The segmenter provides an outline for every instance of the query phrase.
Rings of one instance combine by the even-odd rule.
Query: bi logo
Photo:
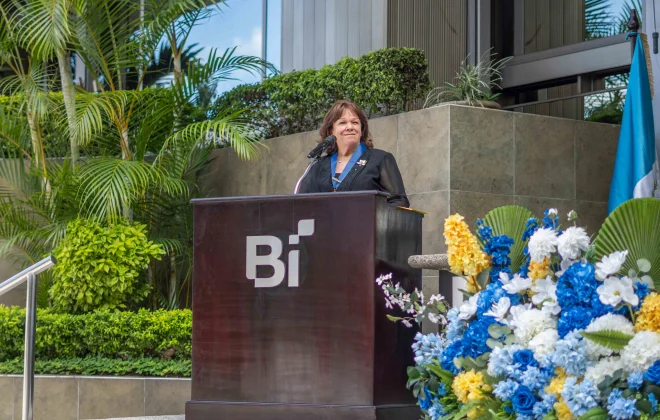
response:
[[[283,245],[282,241],[278,238],[274,236],[248,236],[246,248],[246,277],[251,280],[254,280],[256,288],[264,288],[275,287],[281,284],[284,279],[286,270],[285,263],[280,258],[282,253]],[[291,250],[288,254],[287,264],[288,266],[288,287],[299,287],[300,250]],[[297,234],[289,235],[289,245],[294,245],[299,244],[301,236],[310,236],[314,234],[315,224],[314,219],[305,219],[298,222]],[[269,277],[257,278],[257,266],[269,266],[273,268],[273,275]],[[270,248],[270,253],[263,255],[257,255],[257,246],[266,246]]]

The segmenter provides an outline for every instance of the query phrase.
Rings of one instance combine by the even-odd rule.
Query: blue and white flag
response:
[[[632,198],[649,197],[657,196],[660,170],[658,164],[658,154],[656,148],[651,89],[642,35],[640,34],[637,38],[631,66],[616,157],[615,165],[610,189],[608,213],[612,212],[618,205]]]

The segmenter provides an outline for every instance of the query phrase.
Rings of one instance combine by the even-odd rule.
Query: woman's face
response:
[[[362,133],[361,128],[361,123],[358,117],[354,113],[349,110],[345,110],[340,118],[332,125],[332,134],[336,136],[337,140],[338,146],[350,150],[355,148],[360,142]]]

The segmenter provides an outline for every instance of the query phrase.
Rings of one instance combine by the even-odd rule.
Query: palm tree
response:
[[[0,162],[0,184],[9,179],[34,179],[21,165],[2,167],[22,156],[35,162],[35,154],[42,157],[39,162],[48,181],[49,191],[43,185],[29,184],[32,189],[10,182],[4,194],[0,193],[0,221],[1,255],[11,250],[26,261],[53,248],[65,234],[66,223],[74,217],[95,218],[109,223],[127,217],[147,225],[153,239],[163,244],[171,259],[152,264],[150,278],[155,290],[162,293],[161,304],[175,307],[182,290],[190,284],[192,239],[190,198],[198,194],[196,173],[209,162],[211,151],[216,147],[232,147],[243,160],[258,156],[258,135],[248,129],[238,113],[217,115],[210,119],[206,106],[213,84],[232,78],[235,71],[258,72],[265,63],[257,57],[236,56],[234,48],[221,53],[213,49],[205,60],[192,60],[188,66],[174,64],[180,71],[170,89],[126,90],[131,80],[137,80],[140,86],[149,74],[149,63],[167,31],[181,27],[178,20],[187,13],[187,25],[195,25],[199,0],[171,0],[145,7],[144,20],[135,20],[140,11],[134,0],[79,0],[66,3],[67,53],[74,49],[94,79],[98,92],[75,91],[73,98],[75,127],[69,130],[86,156],[74,167],[68,158],[61,163],[48,162],[38,141],[31,149],[25,146],[25,138],[40,140],[40,119],[35,119],[34,130],[25,129],[31,116],[53,117],[57,109],[49,99],[47,80],[53,80],[52,72],[43,80],[31,76],[38,69],[33,65],[23,74],[33,78],[11,78],[6,83],[23,92],[25,98],[36,98],[40,101],[26,100],[24,107],[7,109],[5,115],[8,123],[1,122],[0,137],[7,141],[7,158]],[[51,37],[45,30],[42,38],[33,34],[32,40],[16,43],[15,62],[21,64],[18,45],[24,45],[29,56],[52,57],[39,43]],[[183,57],[188,31],[174,31],[168,42],[175,42],[173,62]],[[34,245],[31,251],[20,252],[21,240],[31,240]],[[15,34],[0,30],[5,37],[24,35],[24,30]],[[35,96],[28,88],[33,85],[40,89]],[[18,132],[23,136],[14,143],[7,139],[16,138]],[[56,20],[64,15],[58,12],[51,15]],[[21,113],[16,109],[38,111]],[[34,57],[30,63],[42,63]],[[45,64],[39,69],[50,69]]]

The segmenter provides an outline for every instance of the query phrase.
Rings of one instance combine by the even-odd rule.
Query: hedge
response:
[[[317,129],[330,106],[339,99],[351,100],[361,106],[370,117],[390,115],[411,110],[415,102],[425,97],[431,86],[428,73],[428,62],[422,50],[408,48],[377,50],[355,59],[346,57],[333,65],[327,65],[318,70],[295,71],[267,78],[262,83],[241,85],[220,96],[214,105],[214,113],[217,115],[245,110],[245,117],[250,128],[257,130],[267,138],[280,136]]]
[[[92,376],[97,375],[128,376],[177,377],[191,377],[191,360],[169,360],[146,357],[126,360],[98,357],[89,357],[87,358],[64,358],[49,360],[35,360],[35,374],[62,375],[79,375]],[[22,374],[24,365],[22,357],[0,362],[0,374]]]
[[[61,358],[75,358],[98,357],[130,359],[145,357],[164,359],[189,360],[191,356],[192,340],[192,314],[191,310],[155,311],[141,310],[137,312],[94,312],[80,315],[58,314],[46,309],[38,309],[37,314],[37,329],[35,339],[35,358],[39,360],[51,360]],[[9,308],[0,306],[0,363],[23,357],[25,310],[15,307]]]

